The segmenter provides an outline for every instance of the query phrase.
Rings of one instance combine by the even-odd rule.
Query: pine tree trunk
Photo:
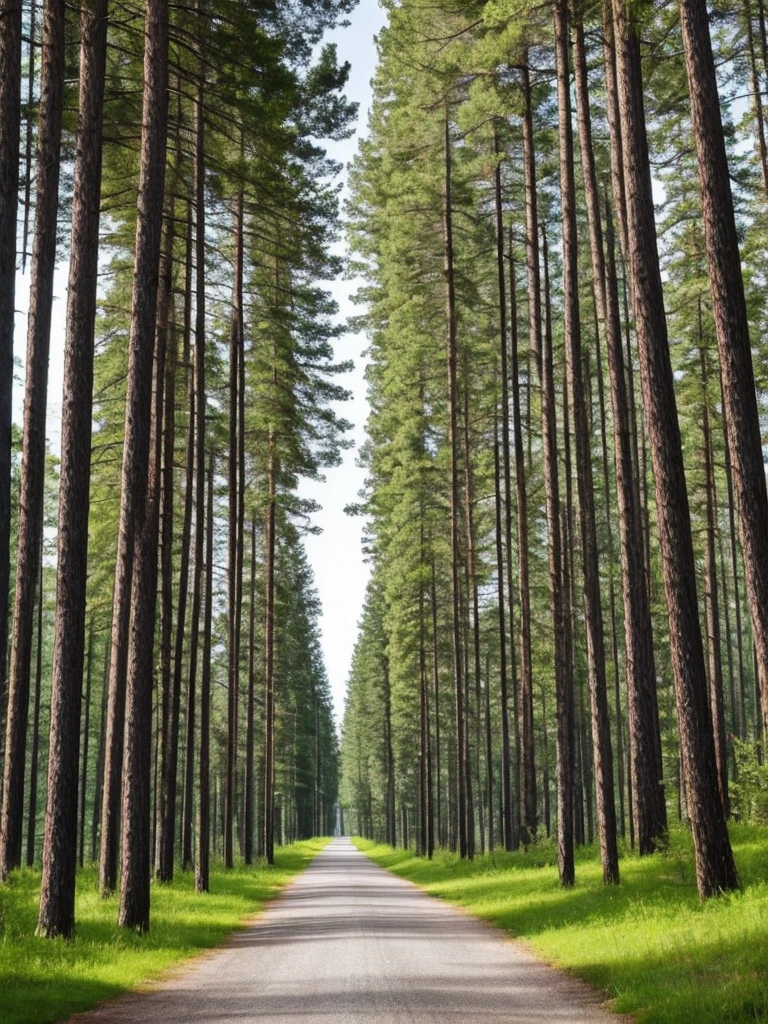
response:
[[[511,245],[509,256],[511,369],[515,450],[515,471],[517,506],[518,556],[518,581],[521,626],[520,641],[520,687],[518,743],[520,754],[519,802],[521,831],[520,840],[525,848],[536,840],[537,825],[533,691],[529,565],[528,508],[525,458],[520,397],[517,313],[515,265]]]
[[[706,501],[705,571],[705,606],[706,618],[710,707],[714,735],[716,764],[719,792],[726,818],[730,814],[729,803],[726,732],[725,726],[719,604],[716,559],[717,527],[717,504],[712,436],[707,392],[708,376],[707,360],[703,342],[701,296],[698,300],[699,334],[699,348],[702,377],[702,438],[704,450],[704,466]]]
[[[209,892],[209,875],[211,836],[210,783],[210,724],[211,702],[211,656],[213,588],[213,537],[214,527],[213,504],[214,457],[212,453],[209,458],[207,487],[206,572],[200,705],[199,793],[197,840],[197,856],[195,864],[195,888],[198,893]],[[213,814],[214,832],[216,825],[216,803],[214,798]]]
[[[419,839],[421,855],[431,859],[434,851],[434,841],[430,728],[428,671],[427,671],[426,604],[423,580],[419,592],[419,613],[420,635],[419,658],[420,686],[419,692],[420,710],[419,749],[419,820],[420,826]],[[424,508],[420,507],[420,562],[423,569],[426,564],[426,555],[424,521]],[[481,825],[481,843],[483,841]]]
[[[542,780],[543,790],[543,807],[545,830],[548,839],[551,834],[550,780],[548,733],[546,710],[546,694],[543,686],[541,692],[542,718],[542,744],[543,776]]]
[[[126,684],[122,816],[122,867],[119,926],[144,931],[149,929],[150,869],[150,745],[152,710],[152,671],[157,569],[157,525],[159,490],[159,437],[162,421],[163,381],[172,253],[166,252],[166,279],[158,302],[158,283],[163,215],[168,101],[168,11],[165,0],[147,0],[145,30],[143,118],[133,296],[132,301],[121,505],[121,532],[125,531],[128,511],[133,513],[133,538],[130,622]]]
[[[132,584],[131,630],[126,685],[126,717],[123,794],[122,868],[119,925],[143,932],[149,928],[151,826],[158,820],[152,812],[150,796],[158,794],[158,766],[161,741],[161,714],[157,716],[154,789],[150,785],[152,762],[151,746],[147,738],[152,732],[153,664],[157,588],[158,552],[165,367],[168,340],[172,250],[170,230],[166,235],[166,245],[157,304],[157,329],[150,431],[150,459],[144,511],[136,532]]]
[[[720,103],[705,0],[680,0],[680,17],[698,161],[699,178],[711,290],[727,420],[730,457],[736,496],[747,592],[757,656],[764,728],[768,728],[768,499],[741,262],[720,107]]]
[[[82,762],[80,771],[79,818],[79,841],[78,866],[83,869],[85,854],[85,828],[86,806],[89,757],[90,722],[93,665],[93,635],[94,631],[93,618],[91,617],[89,628],[86,662],[86,673],[85,714],[83,728],[83,743]]]
[[[733,485],[728,445],[727,426],[724,401],[722,394],[722,375],[719,369],[719,377],[721,393],[722,427],[724,441],[725,473],[729,522],[730,559],[734,590],[734,621],[736,632],[740,719],[741,723],[741,738],[746,740],[748,733],[747,727],[746,688],[744,658],[744,640],[742,630],[741,601],[741,592],[739,578],[739,563],[737,545],[737,532],[735,520]]]
[[[0,881],[21,864],[27,727],[36,584],[41,553],[40,542],[43,522],[48,366],[55,263],[62,117],[64,88],[65,6],[63,0],[47,0],[44,8],[36,181],[35,240],[32,260],[29,305],[16,576],[6,733],[2,816],[0,820]],[[77,786],[75,782],[75,820]]]
[[[612,0],[601,0],[605,80],[606,115],[609,129],[610,145],[611,189],[619,230],[619,243],[623,261],[626,265],[629,259],[628,248],[629,244],[625,189],[623,143],[620,119],[619,85],[618,80],[616,43],[612,5]],[[631,370],[631,360],[628,360],[628,370]]]
[[[486,658],[485,689],[485,750],[486,772],[486,792],[485,796],[487,807],[488,837],[488,852],[493,854],[495,847],[494,802],[493,738],[491,715],[490,680],[491,676],[490,667],[490,654]],[[495,461],[498,462],[498,455],[496,451],[498,443],[496,438],[494,441]]]
[[[37,616],[36,662],[32,734],[32,744],[30,758],[30,785],[28,819],[26,861],[28,868],[35,864],[39,771],[40,721],[42,678],[43,636],[43,605],[44,601],[43,584],[43,567],[41,558],[38,589]]]
[[[596,329],[595,339],[596,345],[595,355],[597,374],[601,444],[603,489],[608,567],[609,609],[611,632],[611,656],[613,667],[614,710],[615,718],[617,782],[619,801],[619,832],[623,838],[626,833],[626,812],[624,766],[624,740],[621,692],[622,688],[618,633],[615,575],[615,551],[608,448],[607,413],[606,409],[603,360],[600,342],[600,330]]]
[[[4,752],[7,695],[7,662],[10,559],[13,351],[14,337],[20,130],[22,6],[18,0],[0,0],[0,19],[3,29],[0,33],[0,744],[0,761]],[[0,778],[0,803],[4,792],[4,780]]]
[[[239,468],[239,436],[243,428],[240,418],[238,397],[240,377],[239,366],[243,356],[244,331],[243,324],[243,274],[244,194],[241,188],[237,198],[235,217],[235,246],[232,319],[230,337],[229,461],[228,478],[229,487],[228,608],[229,643],[228,648],[228,714],[225,810],[225,867],[233,868],[233,852],[236,775],[240,639],[241,635],[243,553],[243,526],[242,505],[244,496],[243,483]]]
[[[254,754],[255,738],[254,727],[255,705],[256,609],[255,595],[256,591],[256,516],[254,512],[251,524],[251,555],[249,601],[249,652],[248,685],[246,719],[246,760],[245,783],[244,832],[244,858],[247,865],[253,863],[254,807],[255,782],[254,777]]]
[[[508,674],[507,651],[505,564],[504,558],[503,535],[500,440],[498,426],[498,415],[496,415],[494,445],[495,525],[496,570],[497,582],[497,608],[499,624],[499,687],[501,734],[501,839],[505,850],[511,850],[512,829],[510,743],[508,704]],[[492,818],[492,804],[489,810],[489,818]]]
[[[577,607],[575,588],[574,518],[572,448],[567,379],[564,378],[562,390],[562,432],[564,493],[561,508],[560,530],[562,559],[563,627],[563,646],[566,677],[573,680],[574,776],[573,808],[574,820],[574,839],[576,845],[584,845],[586,841],[585,814],[585,798],[588,788],[588,774],[585,766],[584,745],[584,681],[581,672],[577,676],[575,665],[574,619]],[[591,803],[587,797],[587,804],[591,811]]]
[[[265,539],[265,696],[264,810],[263,837],[264,855],[268,864],[274,863],[275,806],[275,734],[274,677],[275,561],[276,542],[275,534],[276,526],[276,459],[274,430],[270,426],[267,477],[267,499]]]
[[[426,681],[425,620],[425,606],[423,588],[420,587],[419,596],[419,722],[418,787],[418,816],[419,824],[417,853],[423,857],[427,855],[427,737],[429,728],[426,699],[427,686]],[[423,518],[423,509],[420,508],[420,558],[423,562],[424,535]]]
[[[190,419],[194,420],[195,438],[194,470],[195,476],[195,523],[190,646],[186,711],[184,798],[184,816],[182,826],[182,866],[187,871],[193,864],[192,838],[194,815],[194,797],[195,701],[200,630],[205,542],[206,407],[205,378],[206,320],[205,208],[205,66],[201,58],[199,68],[198,89],[195,106],[195,185],[196,203],[195,258],[196,279],[195,292],[196,305],[193,404],[190,411]]]
[[[736,778],[738,774],[733,738],[743,738],[741,722],[737,699],[733,659],[731,627],[730,598],[726,568],[723,538],[723,531],[718,526],[718,552],[723,601],[723,608],[726,643],[725,642],[728,673],[730,708],[731,739],[728,745],[731,761],[732,778]],[[715,505],[717,509],[717,500]]]
[[[160,568],[161,572],[160,653],[160,684],[163,697],[162,736],[162,750],[157,837],[156,870],[158,880],[165,882],[173,880],[174,858],[181,676],[173,663],[173,562],[175,477],[174,470],[176,402],[175,385],[177,366],[177,337],[176,324],[169,325],[164,382],[164,418],[162,436],[162,481],[160,523],[161,538]],[[169,245],[172,251],[174,232],[169,230]],[[177,149],[177,169],[179,156]]]
[[[645,560],[639,491],[634,479],[630,419],[625,388],[625,373],[618,304],[618,295],[611,214],[607,209],[608,253],[606,272],[606,334],[614,425],[614,440],[624,607],[630,749],[630,768],[632,835],[641,855],[652,852],[665,844],[667,827],[666,805],[662,777],[661,743],[652,624],[645,573]]]
[[[435,821],[438,846],[445,846],[446,842],[443,830],[444,818],[442,812],[442,784],[440,702],[440,673],[438,639],[437,600],[435,558],[433,552],[431,560],[431,596],[430,600],[432,621],[433,659],[433,678],[435,733],[435,774],[436,778],[435,795],[435,804],[436,808]]]
[[[554,650],[557,730],[557,742],[558,870],[561,884],[569,888],[575,882],[573,819],[574,764],[574,733],[573,678],[566,649],[566,630],[563,614],[563,583],[558,466],[557,418],[555,397],[551,321],[551,307],[546,236],[543,232],[544,294],[545,321],[541,337],[539,371],[541,390],[541,407],[548,537],[548,554]]]
[[[188,403],[187,436],[185,450],[185,479],[180,554],[176,632],[174,640],[172,694],[179,707],[176,729],[176,767],[174,773],[172,797],[165,806],[166,815],[162,843],[168,845],[172,864],[176,845],[178,794],[179,725],[184,654],[187,637],[187,611],[189,588],[190,553],[194,488],[195,426],[195,395],[194,372],[189,368],[190,354],[193,267],[192,263],[193,239],[192,205],[189,201],[186,229],[186,259],[182,363],[186,368],[186,391]],[[182,837],[181,849],[183,853],[184,794],[183,784],[186,777],[186,759],[181,768],[182,788],[181,811],[181,827],[178,832]],[[194,711],[194,686],[192,692],[192,707]],[[189,705],[189,693],[186,700]],[[192,719],[194,731],[194,713]]]
[[[578,286],[578,248],[572,126],[571,121],[570,76],[568,65],[568,15],[565,0],[556,0],[554,10],[558,89],[561,189],[564,264],[565,334],[571,402],[573,410],[585,609],[598,825],[604,883],[618,883],[619,875],[612,753],[605,667],[604,635],[600,586],[600,572],[595,521],[592,463],[589,443],[591,434],[584,394]]]
[[[592,139],[583,27],[580,23],[574,30],[574,52],[581,155],[590,234],[593,273],[599,321],[606,338],[614,429],[614,454],[616,474],[625,629],[626,664],[634,822],[633,830],[641,854],[650,853],[664,842],[667,824],[662,778],[661,749],[652,625],[644,576],[642,531],[639,495],[633,470],[631,423],[625,384],[626,380],[611,218],[607,209],[608,251],[607,265],[604,252],[599,198]]]
[[[616,724],[618,791],[620,812],[619,829],[622,836],[625,832],[625,811],[623,765],[623,740],[621,706],[621,693],[614,576],[614,551],[604,385],[601,349],[601,336],[606,334],[606,291],[605,264],[599,204],[599,196],[592,139],[591,116],[589,106],[588,77],[583,25],[578,15],[572,31],[574,70],[580,153],[590,239],[593,279],[592,291],[595,304],[595,356],[599,407],[603,486],[608,565],[609,604]]]
[[[474,690],[477,700],[476,718],[479,722],[479,702],[481,663],[480,644],[480,617],[475,555],[474,497],[469,426],[470,405],[469,400],[469,369],[466,354],[464,360],[463,418],[464,510],[466,545],[465,550],[465,564],[467,591],[467,603],[471,608],[472,671],[474,677]],[[469,652],[467,643],[465,675],[466,682],[465,705],[465,779],[467,807],[467,835],[468,857],[473,858],[475,850],[475,832],[471,750],[470,743],[470,677]],[[477,792],[480,793],[479,766],[478,761],[477,776]],[[477,754],[479,758],[479,741]]]
[[[462,630],[460,567],[461,563],[460,540],[460,498],[458,461],[459,445],[457,429],[458,410],[456,312],[454,270],[452,212],[452,171],[450,125],[446,115],[444,134],[445,148],[445,182],[443,200],[444,278],[445,282],[448,431],[447,441],[450,457],[450,481],[449,498],[452,575],[452,630],[455,702],[456,766],[456,803],[458,852],[462,858],[468,854],[467,831],[465,724],[465,699],[463,675]]]
[[[533,698],[530,597],[528,575],[527,496],[525,489],[525,467],[521,463],[522,445],[519,400],[519,362],[517,354],[517,333],[513,323],[513,392],[516,445],[516,474],[518,498],[518,538],[521,615],[521,703],[523,718],[522,736],[523,742],[523,792],[521,799],[524,829],[523,841],[535,839],[536,817],[536,790],[533,727]],[[541,283],[539,261],[539,232],[536,187],[536,169],[530,76],[526,52],[523,59],[521,78],[523,97],[523,151],[526,216],[526,241],[529,321],[528,336],[529,355],[533,354],[542,383],[542,350]],[[557,491],[556,474],[554,481],[549,475],[548,457],[545,450],[545,472],[549,480],[549,487]],[[548,523],[552,522],[548,503]],[[543,423],[544,435],[548,430]],[[514,273],[510,267],[511,280]],[[556,673],[558,657],[556,652]]]
[[[702,898],[737,886],[737,877],[717,782],[713,733],[708,705],[706,673],[698,610],[690,517],[659,266],[645,120],[639,40],[625,0],[613,0],[629,235],[629,251],[645,412],[653,461],[662,563],[669,618],[670,639],[681,740],[682,763],[694,841],[697,883]]]
[[[395,776],[395,769],[392,736],[391,691],[389,673],[389,660],[385,655],[382,661],[382,675],[384,695],[384,735],[385,757],[385,840],[390,846],[395,846],[397,842]]]
[[[101,709],[95,770],[95,781],[93,810],[91,828],[91,862],[96,862],[99,848],[98,843],[101,820],[102,800],[104,784],[104,771],[108,683],[110,660],[110,647],[108,642],[105,648],[104,667],[102,677]]]
[[[29,235],[29,225],[31,208],[32,178],[32,165],[34,134],[34,119],[33,110],[35,102],[36,63],[35,59],[36,41],[36,22],[37,6],[35,0],[30,0],[29,27],[29,37],[27,43],[28,66],[27,71],[27,94],[26,98],[27,108],[25,123],[23,223],[22,232],[21,263],[22,275],[26,269],[27,251]]]
[[[508,678],[506,653],[506,637],[510,636],[510,671],[512,687],[516,689],[513,648],[514,636],[512,593],[513,587],[511,571],[512,525],[509,409],[509,373],[508,362],[506,280],[504,261],[504,237],[500,163],[498,159],[498,138],[494,136],[497,161],[494,176],[496,252],[499,297],[499,320],[501,395],[501,449],[504,485],[504,512],[503,549],[506,553],[506,589],[503,580],[503,568],[499,596],[501,617],[506,603],[509,611],[509,625],[507,633],[499,639],[504,648],[504,665],[501,689],[502,699],[502,800],[503,804],[502,837],[506,850],[512,850],[516,844],[513,807],[513,790],[511,778],[511,755],[508,713]],[[522,651],[522,673],[526,670],[528,652]],[[513,390],[517,398],[518,380],[513,376]],[[516,322],[513,314],[512,332],[516,335]],[[497,557],[502,537],[497,535]],[[516,744],[517,760],[520,765],[519,744]],[[520,559],[528,558],[521,548]],[[510,298],[514,315],[514,294]],[[522,565],[520,576],[522,588]]]

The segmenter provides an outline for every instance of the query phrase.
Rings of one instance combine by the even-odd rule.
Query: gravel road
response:
[[[621,1019],[599,1007],[599,1000],[587,987],[542,963],[489,926],[430,897],[372,863],[346,839],[335,839],[264,914],[219,950],[205,956],[148,992],[133,994],[74,1019],[83,1024],[371,1024],[614,1024]]]

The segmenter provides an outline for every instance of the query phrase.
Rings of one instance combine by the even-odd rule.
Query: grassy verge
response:
[[[276,849],[275,866],[238,867],[228,872],[218,865],[212,866],[210,894],[195,894],[193,874],[180,872],[172,885],[153,885],[151,929],[145,937],[117,929],[117,899],[103,900],[96,894],[96,870],[85,869],[78,875],[77,932],[74,941],[50,940],[34,937],[40,881],[39,871],[23,870],[14,874],[0,889],[0,1021],[4,1024],[50,1024],[121,994],[161,975],[167,968],[223,941],[245,918],[254,914],[311,861],[328,840],[318,839]]]
[[[674,832],[668,854],[642,858],[626,855],[621,862],[622,886],[605,889],[595,849],[581,850],[577,859],[577,885],[570,891],[558,886],[553,847],[545,845],[526,854],[493,853],[463,863],[454,855],[439,853],[431,863],[404,851],[356,839],[358,847],[379,864],[424,888],[430,894],[457,905],[526,941],[538,954],[607,992],[616,1011],[633,1014],[641,1024],[745,1024],[768,1020],[768,828],[734,826],[732,835],[743,891],[701,904],[694,885],[692,844],[686,832]]]

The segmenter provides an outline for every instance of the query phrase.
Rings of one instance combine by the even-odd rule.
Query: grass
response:
[[[633,1014],[638,1024],[741,1024],[768,1021],[768,827],[733,826],[731,832],[743,890],[702,904],[696,892],[691,839],[684,830],[672,833],[669,852],[641,858],[627,854],[621,861],[622,886],[604,888],[596,849],[587,848],[577,854],[577,885],[569,891],[559,887],[553,846],[544,844],[527,854],[487,853],[468,863],[442,851],[430,862],[403,851],[357,839],[355,844],[377,863],[424,888],[430,894],[457,905],[520,938],[544,958],[605,991],[615,1011]]]
[[[117,899],[102,900],[98,895],[96,870],[90,868],[78,873],[77,930],[73,941],[35,937],[40,881],[40,871],[25,869],[14,873],[0,889],[0,1024],[51,1024],[159,977],[164,971],[210,947],[218,945],[246,919],[261,910],[297,873],[301,872],[328,840],[316,839],[277,849],[274,866],[237,867],[229,871],[212,864],[209,894],[196,894],[193,873],[178,873],[172,885],[153,885],[150,933],[142,936],[117,928]]]

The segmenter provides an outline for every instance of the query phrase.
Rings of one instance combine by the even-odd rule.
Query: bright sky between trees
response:
[[[342,414],[354,423],[355,448],[346,452],[341,466],[327,472],[325,483],[304,483],[300,489],[302,496],[314,498],[323,507],[314,520],[323,533],[305,538],[307,553],[314,572],[323,608],[322,625],[324,654],[337,716],[341,718],[347,677],[369,572],[361,553],[362,520],[347,516],[343,510],[346,505],[355,501],[365,479],[365,471],[357,465],[358,449],[364,439],[367,408],[363,353],[368,342],[362,334],[349,333],[338,342],[337,359],[353,359],[356,368],[344,381],[354,398],[343,406]],[[354,157],[360,135],[366,131],[371,95],[371,82],[376,62],[375,35],[385,23],[385,13],[376,0],[362,0],[351,16],[349,27],[336,31],[332,37],[338,46],[339,63],[349,61],[352,67],[346,95],[359,103],[358,129],[350,139],[328,145],[329,154],[346,165]],[[341,279],[332,283],[331,291],[339,305],[341,318],[346,319],[357,311],[350,298],[357,286],[355,281]]]

